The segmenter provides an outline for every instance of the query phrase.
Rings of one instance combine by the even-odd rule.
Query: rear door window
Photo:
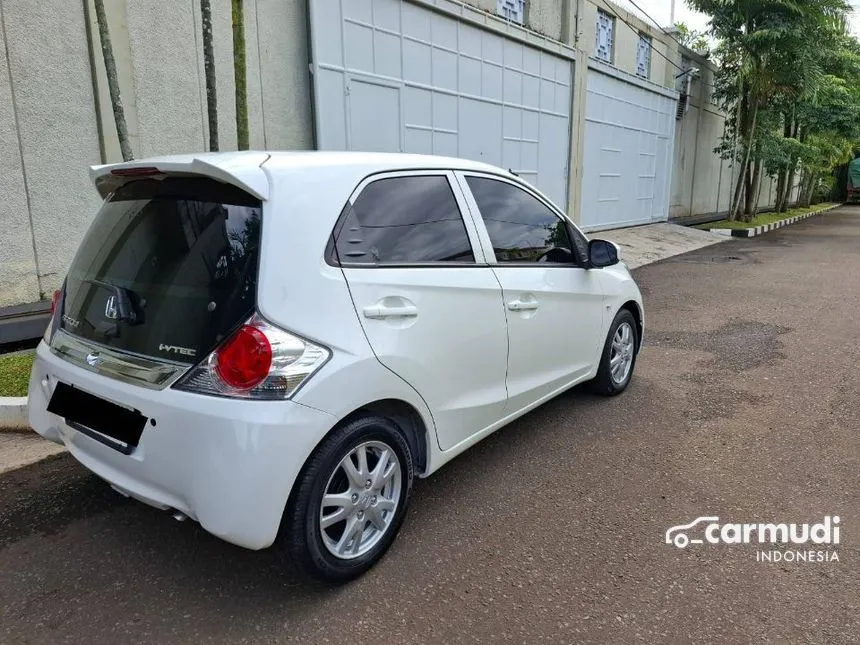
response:
[[[439,175],[382,178],[368,184],[353,202],[347,205],[335,231],[335,242],[337,257],[341,264],[384,265],[438,263],[475,263],[473,251],[456,199],[446,176]]]
[[[206,355],[254,309],[262,220],[261,202],[239,189],[207,178],[171,176],[136,180],[123,185],[107,198],[85,237],[68,273],[61,327],[69,333],[117,349],[147,356],[191,363]]]

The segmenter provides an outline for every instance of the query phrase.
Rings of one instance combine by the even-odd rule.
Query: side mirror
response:
[[[620,248],[615,244],[606,240],[594,239],[589,241],[588,247],[589,259],[589,266],[592,268],[599,268],[611,266],[620,262]]]

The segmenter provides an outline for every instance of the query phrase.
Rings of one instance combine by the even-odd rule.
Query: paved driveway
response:
[[[637,270],[647,305],[647,341],[633,385],[624,396],[608,401],[573,390],[488,439],[417,486],[408,522],[388,557],[370,574],[346,588],[324,592],[306,588],[281,570],[272,552],[243,552],[145,506],[122,500],[66,456],[0,477],[0,642],[248,642],[363,643],[723,641],[858,642],[860,634],[860,326],[860,209],[843,209],[752,240],[727,242]],[[720,516],[722,522],[817,522],[827,515],[840,515],[839,563],[756,562],[757,545],[692,545],[683,550],[662,543],[666,528],[706,515]]]

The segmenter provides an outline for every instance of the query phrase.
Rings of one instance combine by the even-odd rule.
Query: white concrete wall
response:
[[[20,144],[7,61],[7,47],[4,30],[0,30],[0,194],[4,195],[0,211],[0,292],[10,302],[24,302],[38,298],[39,290],[28,207],[20,148]]]
[[[126,5],[139,129],[139,146],[134,155],[141,158],[161,154],[179,153],[206,149],[205,81],[199,60],[202,47],[197,31],[198,14],[195,3],[172,3],[169,14],[164,11],[165,5],[159,0],[133,0]]]
[[[564,23],[562,13],[566,10],[575,11],[575,9],[569,9],[569,3],[564,0],[537,0],[527,3],[527,19],[528,27],[532,30],[556,40],[565,41],[567,37],[562,33]]]
[[[47,298],[59,286],[76,249],[100,203],[87,175],[89,165],[121,160],[94,9],[93,0],[0,0],[2,49],[0,53],[0,215],[0,307]],[[135,157],[208,150],[209,142],[200,1],[170,3],[154,0],[104,0],[131,146]],[[301,0],[245,0],[245,24],[250,143],[255,148],[288,149],[313,147],[305,3]],[[231,0],[212,0],[220,150],[237,148]]]
[[[313,149],[313,125],[311,103],[311,82],[309,71],[307,23],[307,9],[305,0],[246,0],[246,30],[256,29],[257,38],[247,37],[248,79],[249,96],[253,96],[253,87],[261,95],[262,111],[252,123],[252,137],[254,130],[253,123],[262,124],[263,138],[257,140],[268,149]],[[251,59],[257,57],[257,80],[253,79]]]
[[[21,188],[4,193],[0,208],[0,220],[20,223],[23,214],[31,223],[30,242],[32,256],[21,264],[20,251],[27,246],[19,238],[7,244],[7,230],[1,231],[4,239],[0,247],[0,260],[5,268],[11,248],[19,267],[33,261],[39,276],[28,276],[21,285],[0,293],[0,304],[14,304],[24,298],[35,301],[41,294],[50,294],[61,282],[69,260],[77,247],[82,227],[97,204],[89,185],[86,164],[99,163],[100,155],[85,25],[81,3],[64,0],[2,0],[1,7],[5,39],[4,46],[9,62],[6,84],[0,94],[6,97],[0,112],[8,114],[10,105],[14,111],[20,153],[3,159],[12,171],[12,182],[23,173],[26,180],[26,193]],[[0,283],[15,281],[3,268]]]

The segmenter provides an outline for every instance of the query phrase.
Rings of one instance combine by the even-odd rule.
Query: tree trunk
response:
[[[797,183],[797,198],[794,202],[794,207],[798,208],[803,205],[803,197],[806,193],[806,181],[809,176],[809,171],[805,168],[801,168],[800,173],[800,178]]]
[[[776,211],[781,212],[784,201],[784,193],[788,172],[788,166],[780,169],[778,173],[776,195],[776,199],[774,205]],[[788,139],[792,137],[793,129],[793,107],[792,113],[784,112],[784,124],[783,135],[784,139]]]
[[[249,135],[248,112],[246,79],[247,73],[245,44],[243,0],[232,0],[232,15],[235,87],[237,134],[237,146],[239,150],[249,150]]]
[[[802,205],[803,207],[807,208],[811,205],[812,194],[814,189],[816,177],[815,173],[809,172],[806,180],[806,184],[804,185]]]
[[[124,161],[129,161],[133,159],[133,153],[129,138],[121,97],[116,67],[103,0],[94,0],[94,3],[109,91],[120,149]]]
[[[206,86],[209,136],[209,151],[219,151],[218,114],[213,39],[211,7],[211,0],[200,0],[201,5],[203,52]]]
[[[763,164],[760,156],[760,142],[757,146],[757,157],[755,165],[753,184],[753,192],[754,200],[750,216],[748,220],[749,222],[758,215],[760,196],[762,186]]]
[[[791,205],[791,196],[793,191],[799,159],[795,157],[792,161],[785,189],[785,193],[783,202],[783,206],[780,212],[785,212]],[[796,138],[802,143],[806,140],[806,133],[805,128],[801,129],[800,124],[796,121],[794,125],[793,137]],[[800,196],[798,193],[798,201]]]
[[[741,195],[744,184],[754,138],[758,108],[758,100],[752,101],[752,113],[751,122],[747,136],[747,143],[743,161],[740,168],[737,185],[729,219],[733,221],[738,219],[738,212],[740,207]]]
[[[755,179],[755,164],[751,161],[748,165],[746,176],[744,194],[744,220],[749,222],[754,206],[754,199],[756,195],[754,187]]]
[[[775,210],[778,212],[780,211],[781,201],[786,180],[787,176],[787,170],[783,168],[779,170],[777,180],[776,195],[776,199],[774,205]]]
[[[729,210],[728,221],[735,221],[738,219],[737,214],[737,207],[739,204],[742,197],[744,182],[744,178],[741,173],[736,180],[732,201]]]
[[[781,201],[781,206],[778,212],[786,212],[790,205],[791,194],[793,189],[793,186],[796,175],[796,161],[790,169],[788,174]]]

